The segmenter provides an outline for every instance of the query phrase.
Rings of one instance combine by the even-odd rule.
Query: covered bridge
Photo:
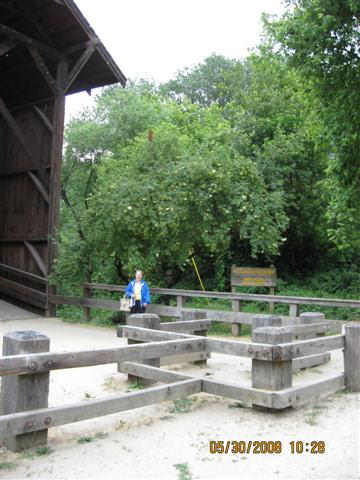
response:
[[[73,0],[0,0],[0,298],[31,306],[48,315],[54,312],[48,302],[48,293],[53,293],[47,281],[56,255],[56,228],[58,224],[65,102],[66,95],[120,82],[124,86],[126,81],[125,77],[75,4]]]

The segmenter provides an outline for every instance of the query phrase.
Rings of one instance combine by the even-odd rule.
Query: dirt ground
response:
[[[14,454],[0,446],[0,479],[72,480],[165,479],[169,480],[226,479],[248,479],[303,480],[314,479],[335,480],[360,478],[360,395],[341,392],[316,401],[305,406],[273,414],[245,407],[232,400],[205,394],[197,394],[183,401],[169,402],[50,429],[49,434],[50,451],[45,452],[30,450],[24,453]],[[114,329],[67,324],[58,319],[43,319],[31,314],[22,316],[17,310],[12,318],[11,312],[0,317],[0,334],[18,330],[33,329],[51,337],[51,351],[80,350],[124,345],[126,340],[116,337]],[[125,392],[129,387],[125,375],[117,372],[116,364],[51,372],[49,406],[63,405],[85,400],[104,397],[112,393]],[[251,360],[213,353],[206,367],[187,365],[172,366],[167,368],[189,374],[249,385]],[[282,441],[282,452],[277,454],[212,454],[209,450],[210,440],[237,441]],[[294,374],[294,386],[314,381],[328,374],[343,372],[343,353],[335,350],[330,363]],[[290,442],[300,440],[307,443],[321,440],[325,442],[325,454],[291,453]]]

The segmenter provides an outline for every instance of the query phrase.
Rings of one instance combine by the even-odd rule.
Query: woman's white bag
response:
[[[120,311],[124,311],[129,312],[130,310],[130,298],[124,297],[120,299]]]

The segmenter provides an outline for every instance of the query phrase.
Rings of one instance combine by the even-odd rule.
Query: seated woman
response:
[[[150,292],[149,288],[147,284],[143,279],[143,273],[140,269],[136,271],[135,279],[130,281],[125,292],[125,296],[131,298],[130,306],[132,314],[137,313],[145,313],[147,305],[151,303],[151,299]]]

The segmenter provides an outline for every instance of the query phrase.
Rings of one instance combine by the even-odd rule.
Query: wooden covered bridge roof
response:
[[[125,86],[126,79],[73,0],[0,0],[0,96],[7,99],[7,106],[12,107],[51,98],[58,61],[64,58],[68,60],[70,74],[66,90],[67,94],[74,93],[119,82]]]

